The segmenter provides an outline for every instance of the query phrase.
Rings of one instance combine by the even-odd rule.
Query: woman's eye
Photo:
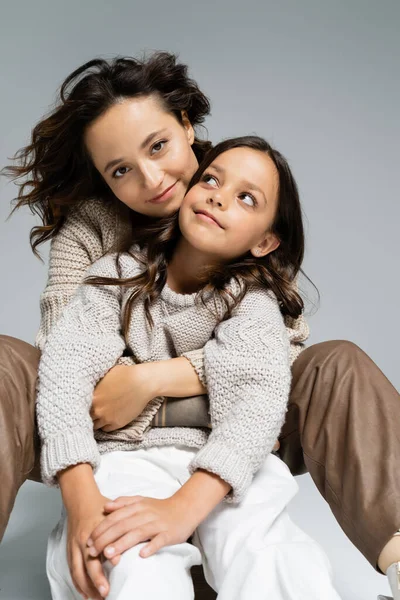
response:
[[[156,154],[160,152],[164,147],[167,142],[166,140],[160,140],[153,145],[151,149],[151,154]]]
[[[245,204],[249,206],[253,207],[257,206],[257,202],[256,200],[251,194],[245,193],[246,194],[242,194],[240,197]]]
[[[218,183],[217,179],[213,176],[209,174],[205,174],[202,178],[203,182],[204,182],[215,187],[219,184]]]
[[[124,176],[130,169],[127,167],[118,167],[113,173],[113,178],[120,178]]]

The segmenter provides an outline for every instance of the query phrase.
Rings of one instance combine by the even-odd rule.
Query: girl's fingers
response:
[[[153,555],[162,548],[170,544],[168,536],[165,532],[161,532],[151,539],[151,541],[147,544],[140,550],[139,554],[142,558],[146,558]]]
[[[120,562],[121,556],[122,555],[118,555],[111,558],[109,560],[113,566],[115,566]]]
[[[94,558],[87,556],[85,560],[85,564],[87,573],[90,578],[91,582],[100,598],[105,598],[109,592],[109,584],[107,578],[105,577],[102,564],[99,558]]]
[[[107,502],[104,507],[110,507],[110,509],[114,511],[115,510],[129,505],[136,504],[143,500],[143,496],[121,496],[123,497],[119,497],[112,501]]]
[[[98,539],[108,531],[109,529],[130,519],[138,513],[135,507],[130,506],[126,506],[119,509],[111,513],[107,516],[101,522],[93,531],[87,541],[87,546],[91,547],[96,544]]]
[[[102,600],[98,590],[94,587],[92,582],[86,571],[86,567],[82,553],[79,548],[72,552],[71,571],[71,577],[75,587],[80,594],[85,598],[90,598],[94,600]]]
[[[88,551],[91,556],[96,556],[102,553],[108,558],[112,556],[116,554],[121,554],[127,547],[120,548],[119,543],[120,539],[131,533],[134,537],[132,539],[136,540],[139,532],[139,537],[142,535],[141,530],[149,523],[153,521],[151,516],[140,515],[140,517],[134,517],[123,519],[108,529],[101,535],[97,538],[93,540],[93,545],[89,547]],[[105,552],[106,547],[112,545],[116,549],[113,555]],[[129,546],[130,547],[144,540],[138,539],[137,541]]]
[[[128,532],[113,543],[105,547],[103,552],[106,558],[110,559],[115,556],[123,554],[126,551],[134,547],[140,543],[146,542],[154,536],[159,534],[159,529],[155,522],[150,522],[142,526]]]

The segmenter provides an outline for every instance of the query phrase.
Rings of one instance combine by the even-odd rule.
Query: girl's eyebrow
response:
[[[140,149],[143,149],[149,144],[157,137],[161,135],[166,132],[166,128],[163,128],[163,129],[153,132],[147,136],[140,146]],[[126,159],[123,157],[120,158],[111,160],[107,163],[105,167],[104,172],[105,173],[110,169],[120,163],[125,161]]]
[[[246,180],[242,179],[240,183],[246,188],[250,190],[259,192],[262,196],[267,206],[268,202],[267,199],[263,190],[253,183]],[[226,172],[224,168],[220,166],[215,164],[211,164],[208,168],[210,168],[214,169],[219,173],[223,175],[225,175]]]

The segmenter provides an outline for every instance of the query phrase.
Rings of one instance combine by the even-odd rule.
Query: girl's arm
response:
[[[94,531],[89,542],[91,554],[95,556],[102,552],[110,558],[141,542],[151,541],[140,551],[143,557],[152,554],[164,546],[184,542],[220,501],[229,494],[227,499],[237,502],[243,497],[254,475],[274,445],[284,420],[290,389],[289,341],[277,301],[272,294],[255,289],[248,292],[233,316],[216,328],[215,335],[205,346],[205,362],[211,411],[212,431],[206,444],[199,451],[190,465],[191,477],[172,497],[163,500],[139,497],[122,497],[104,507],[111,513]]]
[[[126,344],[120,333],[120,288],[116,286],[103,286],[81,285],[78,289],[77,294],[65,309],[62,316],[51,331],[43,351],[39,367],[39,382],[37,404],[38,429],[42,442],[41,458],[43,479],[46,484],[53,485],[58,472],[78,463],[89,463],[95,469],[99,461],[99,453],[93,434],[93,424],[89,412],[95,385],[116,362],[122,354]],[[88,270],[87,275],[116,277],[117,273],[114,256],[109,255],[101,259]]]
[[[277,440],[284,421],[289,395],[291,378],[288,336],[276,298],[269,292],[253,288],[248,292],[229,320],[223,322],[216,328],[214,337],[205,345],[205,363],[212,429],[206,445],[200,449],[189,467],[191,474],[200,469],[215,473],[233,487],[229,500],[239,502],[248,488],[254,475]]]

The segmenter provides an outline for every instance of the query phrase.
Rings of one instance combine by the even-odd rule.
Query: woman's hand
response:
[[[140,556],[144,558],[152,555],[165,546],[173,545],[185,542],[192,535],[198,524],[193,510],[175,495],[166,499],[156,499],[138,496],[126,497],[121,497],[105,505],[106,511],[112,511],[93,531],[88,542],[90,555],[95,558],[102,554],[109,559],[115,557],[142,542],[150,541],[140,552]]]
[[[158,382],[151,362],[129,366],[117,365],[111,369],[99,383],[95,389],[91,411],[91,416],[94,422],[94,430],[102,429],[107,432],[122,428],[140,415],[148,403],[154,398],[158,396]]]

